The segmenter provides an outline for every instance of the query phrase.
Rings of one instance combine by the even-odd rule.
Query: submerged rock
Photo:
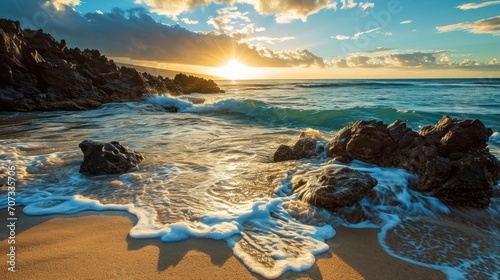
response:
[[[406,127],[405,122],[397,121],[389,126],[377,121],[359,121],[352,125],[341,130],[330,142],[328,156],[345,158],[350,161],[355,159],[380,166],[395,167],[401,167],[419,176],[419,182],[413,186],[417,190],[431,193],[446,203],[476,207],[487,207],[493,194],[493,187],[500,178],[500,162],[489,151],[486,143],[492,133],[491,129],[487,129],[480,120],[459,120],[445,116],[434,126],[427,126],[416,132]]]
[[[99,174],[124,173],[138,168],[138,164],[145,159],[140,153],[133,151],[124,146],[118,142],[114,141],[106,143],[85,140],[79,144],[79,147],[82,151],[84,155],[84,160],[78,172],[82,173]]]
[[[323,153],[325,149],[322,141],[326,141],[322,137],[320,133],[315,130],[309,129],[304,131],[300,134],[299,139],[295,142],[293,146],[280,145],[273,157],[273,162],[278,162],[290,160],[294,160],[304,158],[310,158],[317,155]]]
[[[310,176],[307,180],[301,179],[293,183],[294,192],[300,192],[299,198],[303,201],[308,202],[316,206],[328,209],[333,211],[338,208],[346,206],[351,206],[366,196],[377,184],[377,180],[369,175],[347,167],[337,168],[329,166],[316,175]]]

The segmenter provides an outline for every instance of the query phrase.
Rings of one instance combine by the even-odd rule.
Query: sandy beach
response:
[[[191,239],[175,243],[164,243],[156,239],[133,239],[127,234],[137,219],[133,216],[119,211],[94,212],[90,211],[72,215],[28,216],[21,213],[23,209],[17,208],[16,247],[16,273],[8,272],[5,266],[6,262],[2,262],[2,274],[8,279],[192,279],[260,279],[259,275],[250,272],[232,253],[225,242],[206,239]],[[328,242],[331,249],[327,252],[318,256],[316,264],[306,272],[299,273],[287,272],[279,279],[402,279],[446,279],[445,275],[440,272],[409,264],[389,256],[379,245],[376,238],[377,230],[338,228],[336,236]],[[2,229],[1,236],[2,255],[6,258],[7,242],[7,232]],[[6,223],[6,208],[1,213],[2,224]]]

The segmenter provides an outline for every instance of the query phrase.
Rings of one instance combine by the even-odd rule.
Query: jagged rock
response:
[[[319,171],[315,170],[294,180],[293,185],[294,192],[300,192],[299,198],[303,201],[308,202],[316,206],[331,210],[346,206],[352,206],[368,194],[377,185],[378,181],[369,175],[347,167],[337,168],[329,166]]]
[[[115,80],[119,80],[121,77],[119,73],[117,72],[110,72],[106,73],[99,73],[98,76],[93,78],[92,80],[94,84],[102,86]],[[92,74],[90,73],[86,73],[86,75]]]
[[[274,162],[279,162],[283,161],[299,159],[298,155],[295,152],[292,147],[285,145],[280,145],[274,154],[273,159]]]
[[[4,63],[0,65],[0,86],[7,85],[12,85],[14,84],[14,80],[12,70],[9,65],[8,65]]]
[[[429,138],[438,147],[440,156],[447,156],[454,152],[466,153],[471,150],[479,146],[485,145],[492,133],[492,129],[487,129],[481,121],[477,120],[463,120],[453,119],[445,115],[438,123],[436,126],[429,126],[422,128],[419,134],[424,137]]]
[[[106,102],[139,101],[147,95],[156,93],[178,95],[194,92],[207,93],[222,92],[213,81],[190,76],[185,79],[180,78],[182,85],[176,83],[170,79],[139,73],[135,69],[126,67],[118,68],[115,63],[104,56],[97,50],[84,50],[68,48],[65,40],[58,41],[41,30],[21,30],[20,23],[0,18],[0,87],[0,111],[60,110],[58,109],[77,110],[92,108]]]
[[[189,76],[181,73],[174,76],[174,82],[178,84],[183,88],[185,92],[190,93],[223,93],[226,91],[221,90],[214,81],[210,79],[208,80],[201,78],[189,75]]]
[[[320,133],[315,130],[309,129],[304,131],[299,135],[299,139],[295,142],[293,146],[280,145],[273,157],[273,162],[278,162],[290,160],[294,160],[304,158],[310,158],[317,155],[321,154],[325,150],[324,145],[321,141],[325,141],[322,137]]]
[[[419,176],[419,182],[412,187],[420,191],[430,192],[443,201],[452,204],[465,205],[475,207],[485,207],[489,205],[494,185],[500,178],[500,162],[489,151],[486,144],[492,133],[491,129],[487,129],[480,120],[459,120],[445,116],[434,126],[427,126],[416,132],[406,127],[404,122],[398,121],[388,126],[378,121],[359,121],[352,125],[341,130],[330,142],[328,156],[345,158],[347,161],[355,159],[382,166],[401,167]]]
[[[86,140],[79,144],[79,147],[82,151],[84,155],[84,160],[79,171],[80,173],[101,174],[105,173],[109,174],[114,173],[124,173],[138,168],[138,164],[145,159],[140,153],[133,151],[122,145],[118,142],[114,141],[108,143],[104,143]]]

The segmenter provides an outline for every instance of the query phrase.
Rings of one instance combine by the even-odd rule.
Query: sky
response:
[[[152,67],[221,76],[232,79],[297,78],[317,79],[334,78],[435,78],[466,77],[485,78],[500,77],[500,1],[440,0],[363,0],[175,0],[1,0],[0,17],[20,21],[23,28],[42,29],[59,40],[64,38],[70,47],[97,49],[108,57],[120,62]]]

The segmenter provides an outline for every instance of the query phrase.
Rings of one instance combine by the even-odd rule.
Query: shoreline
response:
[[[166,244],[158,239],[134,239],[127,235],[136,221],[136,217],[126,212],[118,211],[89,211],[68,215],[29,216],[24,214],[21,207],[16,207],[16,273],[8,272],[6,267],[2,265],[6,279],[50,279],[56,276],[62,279],[223,279],[263,279],[258,275],[251,272],[237,259],[224,241],[201,238],[190,238],[184,241]],[[316,256],[316,262],[308,271],[284,273],[279,279],[399,279],[403,276],[407,279],[447,279],[442,272],[417,266],[392,257],[385,252],[378,242],[377,237],[378,229],[352,229],[341,227],[335,229],[338,234],[327,242],[330,248],[327,252]],[[1,231],[0,242],[3,251],[7,250],[7,231]],[[7,209],[2,209],[0,216],[4,225],[7,221]],[[3,257],[7,260],[6,252],[1,252]]]

